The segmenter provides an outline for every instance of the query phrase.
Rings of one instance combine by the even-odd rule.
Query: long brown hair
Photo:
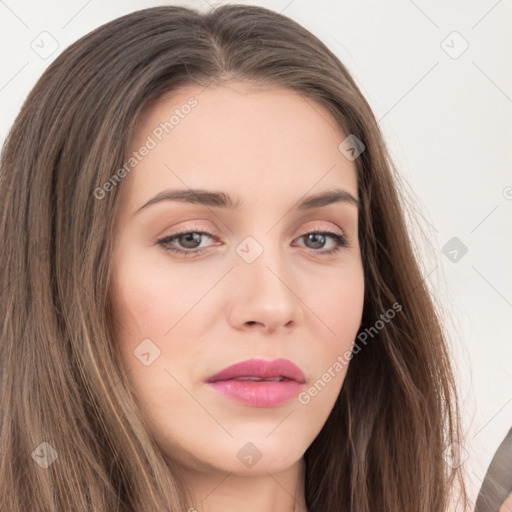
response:
[[[113,327],[108,288],[116,211],[122,180],[99,200],[94,192],[122,168],[140,113],[163,94],[186,84],[209,85],[231,79],[291,89],[329,109],[343,133],[355,135],[366,148],[355,161],[360,202],[359,234],[365,278],[364,311],[360,334],[397,303],[402,309],[352,358],[340,395],[323,429],[306,452],[306,502],[310,512],[445,512],[457,482],[465,504],[467,499],[460,465],[451,463],[445,455],[463,443],[456,387],[439,313],[424,282],[407,229],[396,175],[374,115],[346,68],[322,42],[290,18],[257,6],[224,5],[205,13],[178,6],[151,7],[113,20],[76,41],[49,66],[26,99],[2,150],[0,183],[1,365],[0,509],[5,512],[85,510],[132,511],[177,511],[191,508],[187,491],[148,433],[112,340]]]

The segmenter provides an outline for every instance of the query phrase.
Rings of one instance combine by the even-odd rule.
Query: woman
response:
[[[168,6],[141,10],[108,23],[74,43],[51,64],[25,102],[4,146],[0,189],[2,250],[2,410],[0,488],[0,510],[201,510],[412,511],[445,511],[459,483],[462,506],[467,505],[459,452],[463,442],[456,391],[444,334],[408,237],[392,166],[373,113],[344,66],[316,37],[288,18],[257,6],[225,5],[204,14],[182,7]]]

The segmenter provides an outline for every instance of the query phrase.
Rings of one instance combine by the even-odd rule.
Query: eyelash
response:
[[[209,238],[216,239],[215,235],[207,229],[196,230],[192,229],[184,229],[159,239],[155,242],[162,247],[167,252],[182,255],[183,257],[192,256],[204,252],[208,248],[204,248],[185,250],[179,249],[170,245],[171,241],[183,235],[195,233],[202,235],[207,235]],[[348,241],[346,235],[335,232],[323,230],[318,228],[316,228],[298,237],[299,239],[311,234],[317,234],[326,235],[334,239],[336,246],[332,249],[324,251],[312,249],[313,251],[326,256],[334,254],[344,247],[348,247]]]

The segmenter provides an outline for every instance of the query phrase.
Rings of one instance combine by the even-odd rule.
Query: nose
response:
[[[242,260],[237,261],[235,270],[232,274],[233,283],[229,312],[229,321],[233,327],[239,330],[258,330],[268,333],[285,328],[290,331],[297,325],[301,317],[301,308],[300,291],[289,265],[284,260],[284,255],[279,253],[278,248],[272,251],[267,247],[263,252],[252,264]]]

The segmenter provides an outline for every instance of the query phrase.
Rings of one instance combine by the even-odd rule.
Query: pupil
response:
[[[325,235],[320,234],[316,233],[312,233],[308,235],[308,239],[314,243],[312,244],[316,244],[313,248],[322,248],[325,242]]]
[[[199,246],[201,241],[201,234],[197,233],[187,233],[189,234],[181,235],[180,238],[180,243],[183,243],[184,247],[187,248],[195,248]],[[187,245],[188,241],[193,243],[191,245]]]

